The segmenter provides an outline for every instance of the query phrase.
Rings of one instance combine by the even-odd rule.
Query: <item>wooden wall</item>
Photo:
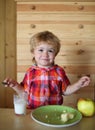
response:
[[[81,2],[77,2],[81,0],[68,0],[64,3],[62,3],[66,0],[15,0],[17,1],[11,0],[0,0],[0,107],[13,107],[13,97],[14,91],[9,88],[4,88],[2,84],[1,85],[2,80],[6,77],[11,77],[18,80],[19,82],[22,80],[26,70],[32,63],[31,60],[31,56],[29,42],[30,37],[35,33],[39,31],[45,30],[49,30],[55,33],[61,40],[62,45],[61,50],[59,54],[56,58],[56,62],[64,68],[72,83],[76,81],[80,76],[86,74],[90,75],[91,79],[91,83],[89,87],[80,90],[74,94],[65,98],[65,104],[67,103],[72,104],[76,102],[79,97],[89,97],[94,99],[95,77],[95,21],[95,0],[84,0]],[[27,2],[23,3],[24,1],[29,1],[33,3]]]
[[[51,31],[57,35],[61,40],[61,50],[57,57],[56,58],[56,63],[63,67],[65,70],[72,83],[79,79],[82,75],[88,75],[90,76],[92,80],[90,85],[86,88],[80,90],[74,94],[65,98],[65,103],[69,102],[71,104],[75,103],[79,97],[88,97],[93,99],[94,97],[94,88],[95,80],[94,82],[95,74],[95,22],[95,3],[91,2],[64,2],[60,1],[62,2],[17,2],[17,75],[18,81],[21,81],[23,76],[24,76],[26,69],[32,64],[31,59],[32,59],[32,55],[30,52],[30,48],[29,41],[31,36],[36,33],[44,30],[48,30]]]
[[[16,79],[16,5],[15,5],[16,3],[12,0],[0,0],[0,107],[13,107],[13,90],[9,88],[4,88],[1,82],[7,77],[10,77]]]

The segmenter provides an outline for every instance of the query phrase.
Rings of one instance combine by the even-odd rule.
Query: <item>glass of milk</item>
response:
[[[27,94],[26,93],[22,93],[19,95],[14,95],[14,108],[15,114],[20,115],[25,115],[26,113],[27,97]]]

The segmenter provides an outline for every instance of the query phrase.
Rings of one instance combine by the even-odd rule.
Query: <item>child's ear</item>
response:
[[[34,63],[36,63],[35,58],[34,56],[32,59],[33,64]]]

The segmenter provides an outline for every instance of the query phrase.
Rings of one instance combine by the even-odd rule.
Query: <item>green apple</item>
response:
[[[94,115],[95,113],[95,103],[92,99],[88,99],[80,98],[77,103],[77,107],[79,111],[84,115],[82,116],[88,116],[89,117]]]

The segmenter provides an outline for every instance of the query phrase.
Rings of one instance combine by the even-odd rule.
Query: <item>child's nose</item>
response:
[[[44,53],[44,56],[48,56],[48,52],[46,50]]]

